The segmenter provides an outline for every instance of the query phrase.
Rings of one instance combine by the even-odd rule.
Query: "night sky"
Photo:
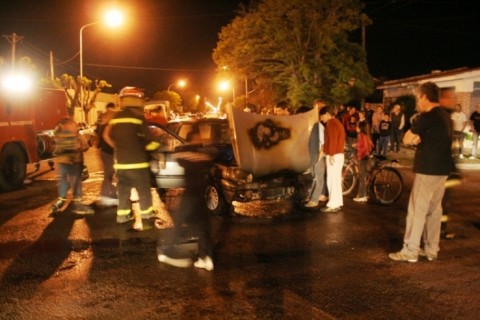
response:
[[[148,95],[157,90],[163,90],[180,78],[188,78],[189,90],[204,95],[213,94],[213,77],[215,66],[210,56],[216,44],[221,27],[232,21],[240,0],[132,0],[128,1],[115,1],[127,10],[128,22],[120,29],[113,31],[99,25],[85,28],[83,34],[84,75],[93,79],[105,79],[113,85],[112,92],[116,92],[126,85],[133,85],[145,88]],[[454,1],[368,0],[365,10],[374,23],[366,29],[366,44],[370,73],[377,78],[393,79],[427,73],[433,70],[444,70],[462,67],[480,67],[480,0]],[[63,73],[79,74],[79,66],[79,31],[83,25],[99,20],[105,4],[112,1],[86,0],[0,0],[0,35],[5,36],[14,33],[24,38],[17,45],[17,57],[28,56],[32,58],[41,75],[46,75],[48,68],[48,53],[53,50],[56,77]],[[0,42],[0,55],[9,61],[11,56],[11,45],[3,36]]]

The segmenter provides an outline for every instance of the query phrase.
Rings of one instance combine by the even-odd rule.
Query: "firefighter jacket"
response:
[[[110,132],[110,136],[115,144],[115,156],[116,162],[113,167],[118,170],[137,169],[148,168],[150,157],[149,152],[158,148],[159,144],[154,141],[144,117],[143,108],[133,107],[126,107],[118,113],[108,122],[111,127]]]

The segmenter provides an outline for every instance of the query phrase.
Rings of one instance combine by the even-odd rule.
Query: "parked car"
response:
[[[208,182],[204,191],[206,208],[213,214],[231,213],[233,201],[245,202],[267,200],[287,199],[294,197],[303,200],[312,183],[311,174],[299,174],[288,171],[284,171],[259,177],[238,167],[234,154],[231,140],[229,124],[226,118],[204,118],[202,119],[187,119],[171,122],[165,127],[152,126],[151,129],[161,146],[156,155],[157,160],[153,161],[151,168],[155,175],[158,188],[163,189],[184,187],[186,183],[185,170],[178,162],[179,154],[187,152],[191,152],[199,154],[208,153],[213,157],[209,171],[204,173],[208,176]]]
[[[92,146],[94,144],[95,140],[95,129],[84,122],[77,122],[79,129],[79,133],[85,137],[89,144],[89,146]]]

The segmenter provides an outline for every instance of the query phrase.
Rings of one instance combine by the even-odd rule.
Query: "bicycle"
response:
[[[370,155],[367,165],[367,173],[366,180],[367,192],[371,192],[380,203],[388,205],[393,203],[400,198],[404,186],[403,179],[399,171],[392,166],[392,164],[397,163],[397,160],[392,160],[389,165],[385,164],[387,159],[383,156],[377,155]],[[349,162],[345,164],[342,170],[342,185],[343,195],[350,195],[359,183],[359,161],[354,155]]]

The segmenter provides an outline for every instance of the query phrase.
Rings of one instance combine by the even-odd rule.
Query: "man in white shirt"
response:
[[[313,168],[314,179],[314,183],[310,201],[308,201],[305,205],[306,208],[313,208],[319,206],[319,201],[324,202],[328,200],[327,194],[326,179],[326,164],[325,155],[323,152],[323,145],[325,140],[324,135],[324,125],[321,123],[319,115],[318,130],[319,128],[319,154],[318,159]],[[321,100],[315,100],[314,104],[314,108],[319,111],[324,107],[325,107],[325,103]]]
[[[451,118],[453,122],[453,143],[455,147],[455,155],[462,159],[464,158],[463,151],[464,131],[467,125],[467,116],[462,110],[461,104],[455,104],[455,111],[451,114]],[[457,151],[458,149],[458,155]]]

